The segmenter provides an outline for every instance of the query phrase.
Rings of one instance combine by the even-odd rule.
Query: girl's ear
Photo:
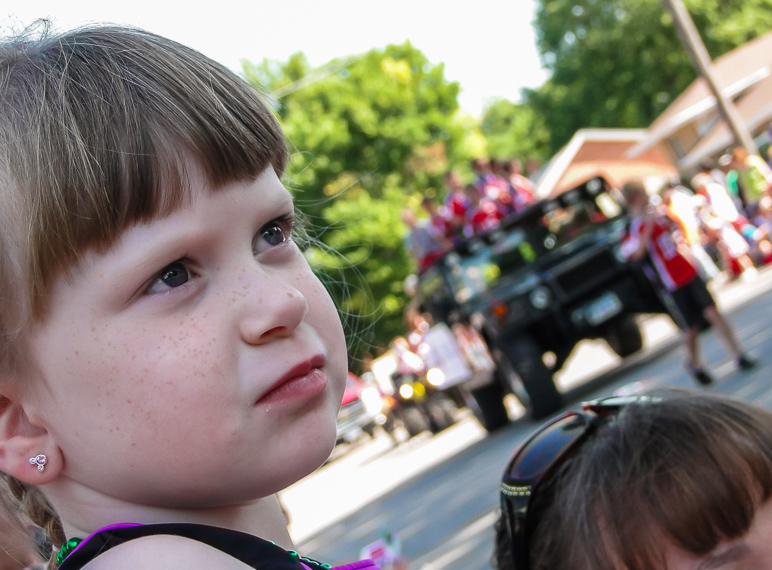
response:
[[[23,407],[18,402],[0,393],[0,470],[24,482],[35,485],[43,485],[56,479],[61,470],[63,463],[59,449],[45,427],[33,425]]]

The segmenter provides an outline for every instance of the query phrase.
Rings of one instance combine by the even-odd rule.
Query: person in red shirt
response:
[[[704,319],[711,324],[725,341],[724,345],[734,358],[739,368],[745,370],[755,367],[756,362],[744,353],[726,318],[720,313],[712,296],[696,269],[687,245],[675,231],[668,217],[658,215],[650,203],[648,193],[641,182],[631,181],[623,185],[622,192],[632,216],[630,235],[633,245],[629,257],[633,259],[641,258],[648,252],[659,277],[665,287],[671,292],[673,300],[681,314],[685,328],[684,339],[688,354],[686,369],[700,384],[709,384],[713,382],[711,375],[702,367],[698,341]]]
[[[453,243],[427,219],[418,220],[411,209],[405,208],[402,213],[402,221],[407,227],[408,231],[404,238],[404,247],[415,259],[419,272],[426,270],[448,252],[453,250]]]
[[[462,235],[465,222],[466,213],[470,205],[468,199],[465,194],[463,185],[457,173],[451,170],[445,175],[445,180],[448,190],[447,196],[444,204],[447,210],[448,220],[450,225],[451,233],[455,235]]]
[[[504,217],[505,213],[501,207],[496,201],[484,196],[478,186],[474,184],[467,184],[464,189],[465,194],[469,200],[470,205],[466,212],[464,234],[468,237],[479,236],[489,232],[499,227],[500,220]]]
[[[451,237],[452,233],[449,221],[449,217],[447,209],[445,206],[438,206],[434,198],[427,196],[423,196],[421,203],[422,208],[429,216],[430,224],[441,234],[449,238]]]

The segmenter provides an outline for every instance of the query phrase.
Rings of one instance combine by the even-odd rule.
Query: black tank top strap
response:
[[[233,530],[197,524],[183,523],[169,523],[132,526],[113,528],[95,534],[71,553],[59,566],[59,570],[79,570],[103,552],[132,540],[152,535],[170,535],[183,537],[203,543],[221,551],[256,569],[289,570],[304,570],[301,562],[313,570],[325,570],[331,567],[313,560],[301,557],[295,552],[286,550],[273,543],[252,535]]]

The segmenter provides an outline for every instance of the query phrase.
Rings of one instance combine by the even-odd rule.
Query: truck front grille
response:
[[[602,250],[589,257],[574,261],[564,270],[558,266],[552,276],[559,292],[568,298],[575,298],[595,288],[617,272],[617,263],[609,250]]]

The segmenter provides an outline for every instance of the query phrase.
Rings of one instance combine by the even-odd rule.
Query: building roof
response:
[[[632,178],[646,178],[650,176],[658,176],[669,177],[678,173],[660,146],[656,145],[634,159],[625,158],[626,153],[645,136],[646,131],[638,129],[583,129],[578,131],[571,140],[548,164],[537,183],[537,194],[543,197],[558,194],[579,184],[595,176],[602,176],[617,186]]]
[[[753,90],[741,99],[736,105],[739,115],[745,122],[749,130],[754,131],[772,119],[772,74],[754,86]],[[734,136],[725,121],[721,120],[713,128],[678,164],[683,168],[691,168],[698,165],[705,157],[715,154],[730,146],[734,143]]]
[[[758,37],[716,59],[713,63],[714,72],[725,96],[732,99],[763,81],[772,75],[772,31]],[[700,77],[693,82],[650,126],[644,139],[629,152],[631,158],[667,137],[684,125],[694,120],[703,114],[715,108],[716,101],[704,79]]]

